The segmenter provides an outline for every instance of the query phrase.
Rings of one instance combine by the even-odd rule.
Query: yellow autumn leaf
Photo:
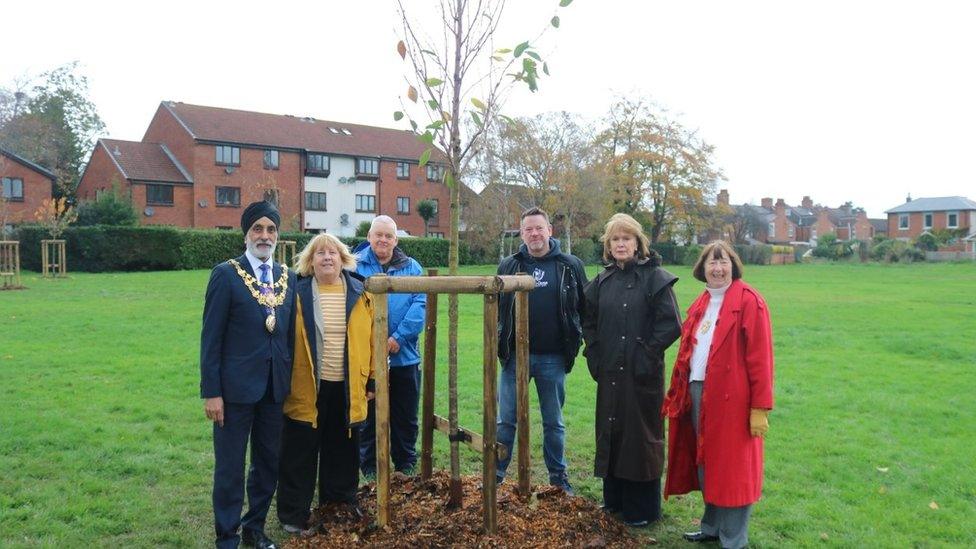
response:
[[[882,473],[886,473],[890,470],[889,469],[888,467],[882,467],[878,466],[880,467],[876,467],[877,471],[881,472]]]
[[[407,96],[411,101],[416,103],[418,98],[418,94],[416,89],[411,85],[408,88],[407,92]]]
[[[938,510],[939,509],[939,505],[934,501],[931,501],[928,507],[934,510]]]
[[[879,488],[878,493],[881,494],[883,494],[882,495],[887,493],[887,489],[886,486],[883,485]]]
[[[406,47],[404,41],[403,42],[402,40],[398,42],[397,47],[397,51],[401,58],[405,60],[406,51]]]

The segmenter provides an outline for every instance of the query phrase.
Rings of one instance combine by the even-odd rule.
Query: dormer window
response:
[[[360,178],[378,178],[379,172],[379,162],[377,159],[365,158],[358,158],[356,166],[356,175]]]
[[[307,172],[317,174],[323,174],[327,177],[330,172],[330,156],[322,154],[310,153],[307,156]]]

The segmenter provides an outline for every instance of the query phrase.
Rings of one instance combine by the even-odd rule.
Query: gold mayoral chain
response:
[[[287,265],[281,264],[282,270],[278,281],[272,284],[268,284],[261,282],[245,271],[236,260],[232,259],[228,262],[234,266],[245,285],[259,304],[270,309],[271,313],[266,319],[265,325],[268,332],[273,332],[276,324],[275,307],[280,306],[284,302],[288,287],[287,279],[288,273],[288,269]],[[260,288],[270,288],[272,292],[262,293]],[[277,288],[280,288],[280,293],[275,293]]]

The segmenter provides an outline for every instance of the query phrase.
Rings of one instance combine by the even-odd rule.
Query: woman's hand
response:
[[[751,436],[755,437],[764,438],[769,429],[768,416],[769,410],[755,408],[750,409],[750,428]]]

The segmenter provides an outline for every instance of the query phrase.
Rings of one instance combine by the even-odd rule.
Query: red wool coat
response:
[[[711,298],[707,290],[691,306],[682,329],[682,340],[663,411],[669,419],[668,466],[664,497],[701,489],[697,476],[697,465],[705,467],[704,499],[708,503],[725,507],[734,507],[752,504],[760,498],[763,478],[763,440],[750,434],[750,408],[773,409],[773,357],[770,318],[765,302],[758,292],[740,280],[734,280],[726,293],[719,314],[707,363],[700,418],[700,436],[696,439],[693,429],[688,379],[695,332]]]

